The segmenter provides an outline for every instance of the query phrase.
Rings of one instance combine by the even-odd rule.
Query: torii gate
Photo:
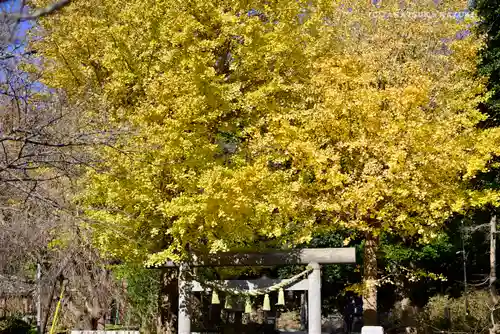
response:
[[[219,266],[271,266],[291,264],[297,264],[308,265],[313,269],[307,278],[308,304],[308,334],[321,334],[321,264],[351,264],[356,262],[355,248],[311,248],[307,249],[290,250],[261,253],[224,253],[216,254],[211,257],[188,265],[197,267],[206,266],[214,267]],[[191,324],[190,315],[186,307],[189,293],[197,283],[189,280],[187,273],[188,263],[183,263],[179,265],[170,262],[165,265],[168,267],[179,267],[179,303],[178,326],[178,334],[191,334]]]

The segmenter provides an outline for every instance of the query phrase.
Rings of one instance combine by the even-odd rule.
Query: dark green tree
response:
[[[500,121],[500,0],[476,0],[474,5],[475,9],[481,18],[481,22],[478,28],[481,32],[486,34],[486,46],[481,53],[480,70],[481,74],[486,75],[490,77],[488,88],[492,96],[483,107],[484,111],[490,116],[484,125],[488,127],[497,126]]]

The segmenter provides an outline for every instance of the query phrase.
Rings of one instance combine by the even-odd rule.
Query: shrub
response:
[[[32,330],[32,328],[28,323],[21,319],[17,317],[7,317],[0,320],[0,334],[29,334]]]
[[[425,329],[428,332],[433,332],[438,330],[458,332],[479,333],[487,333],[490,326],[490,312],[489,308],[490,298],[488,291],[473,291],[468,294],[469,315],[466,315],[465,308],[465,297],[453,298],[446,296],[440,295],[432,297],[424,308],[424,312],[421,313],[419,321],[421,329]],[[445,312],[448,307],[449,312]]]

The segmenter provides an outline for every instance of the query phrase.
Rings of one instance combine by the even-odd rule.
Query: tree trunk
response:
[[[498,297],[496,287],[496,282],[497,278],[496,271],[496,232],[497,234],[496,225],[496,216],[497,215],[493,214],[490,220],[490,266],[489,287],[492,305],[491,317],[492,325],[490,329],[491,334],[498,332],[498,326],[495,320],[495,310],[498,304]]]
[[[47,303],[45,310],[45,314],[43,320],[41,324],[41,330],[40,328],[41,333],[45,333],[46,332],[46,328],[48,324],[49,318],[50,317],[56,288],[57,287],[57,283],[60,282],[61,288],[63,283],[63,279],[59,277],[59,280],[54,280],[49,292]]]
[[[405,296],[399,303],[401,308],[401,322],[404,327],[407,334],[416,332],[415,311],[411,301],[409,297]]]
[[[102,315],[98,318],[96,317],[92,317],[91,320],[91,330],[96,331],[101,331],[105,329],[105,317],[106,316]]]
[[[490,269],[489,286],[491,298],[494,305],[498,304],[498,299],[496,287],[496,279],[497,281],[496,272],[496,232],[497,234],[496,227],[496,215],[493,215],[490,220]]]
[[[367,232],[365,237],[364,256],[363,267],[364,265],[363,280],[363,321],[365,326],[375,326],[378,324],[377,307],[377,284],[376,286],[378,276],[377,259],[377,254],[379,243],[379,236],[374,236],[371,232]]]
[[[177,332],[178,299],[178,274],[176,269],[163,269],[161,277],[161,285],[159,296],[159,314],[157,327],[158,327],[157,333],[168,334],[173,334]]]
[[[123,324],[127,326],[129,325],[128,320],[129,322],[128,311],[128,306],[129,308],[128,302],[126,298],[123,298],[120,303],[118,324]],[[127,296],[128,287],[128,283],[126,279],[122,279],[122,288],[123,296]]]
[[[98,318],[91,317],[90,321],[91,325],[91,328],[89,328],[93,331],[96,331],[98,327]]]
[[[42,329],[42,281],[41,283],[42,273],[41,265],[38,261],[37,265],[36,282],[37,290],[36,296],[37,300],[36,301],[37,323],[37,334],[43,334]]]

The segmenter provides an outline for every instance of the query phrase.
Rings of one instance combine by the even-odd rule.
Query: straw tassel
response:
[[[270,305],[270,301],[269,294],[266,293],[264,297],[263,307],[263,311],[270,311],[271,309]]]
[[[227,295],[225,299],[225,304],[224,308],[227,309],[232,309],[232,303],[231,296],[229,295]]]
[[[252,312],[252,307],[251,298],[249,297],[246,298],[245,307],[245,313],[247,314],[251,314]]]
[[[278,301],[276,305],[280,306],[284,306],[285,304],[285,299],[284,292],[283,288],[280,288],[279,290],[278,297]]]
[[[212,292],[212,298],[211,303],[214,304],[220,304],[220,300],[216,290],[214,289]]]

